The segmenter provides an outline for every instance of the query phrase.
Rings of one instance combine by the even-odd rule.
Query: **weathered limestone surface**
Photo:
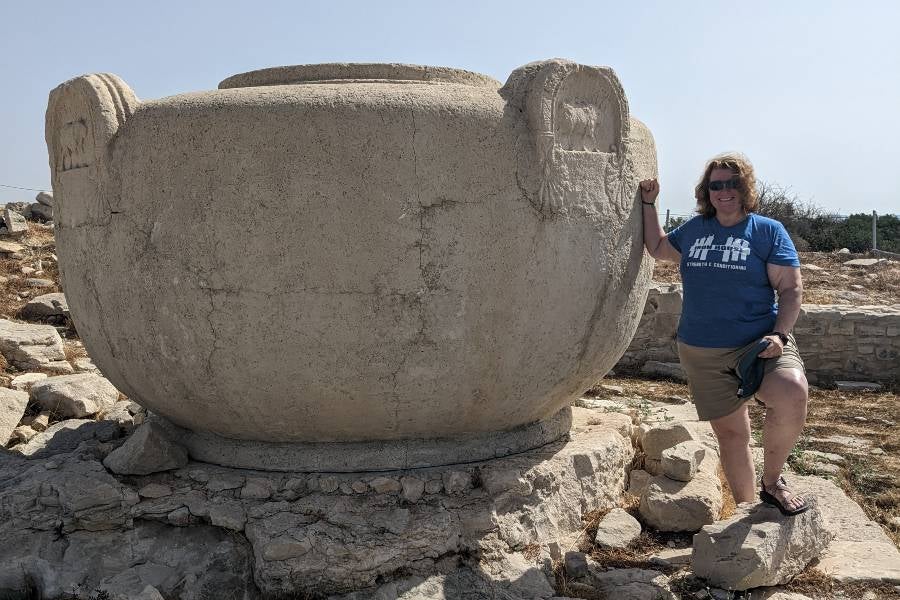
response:
[[[615,506],[624,491],[626,469],[635,456],[631,442],[617,431],[621,423],[596,411],[576,409],[570,441],[560,441],[526,453],[486,462],[398,472],[327,474],[279,473],[233,469],[198,463],[161,473],[116,478],[99,461],[112,456],[113,444],[88,437],[72,451],[41,460],[27,460],[12,453],[0,454],[0,539],[16,542],[0,545],[0,565],[14,565],[0,575],[0,596],[6,581],[35,581],[42,590],[101,588],[133,597],[150,585],[165,597],[206,598],[200,590],[234,589],[237,598],[255,598],[254,594],[343,593],[374,589],[400,572],[421,578],[409,590],[432,581],[423,590],[472,575],[455,571],[469,555],[483,557],[478,575],[497,598],[548,598],[553,594],[544,565],[570,548],[583,528],[582,514]],[[546,548],[542,561],[525,560],[520,553],[534,543]],[[172,594],[177,569],[197,587]],[[99,560],[102,551],[114,555],[108,560]],[[121,556],[109,549],[126,547]]]
[[[794,333],[804,361],[809,380],[813,383],[831,383],[836,380],[851,379],[879,382],[895,381],[900,375],[900,306],[811,305],[806,303],[802,308]],[[678,363],[678,356],[675,336],[681,311],[682,293],[681,284],[666,284],[654,283],[650,289],[639,326],[631,343],[616,368],[637,371],[647,362]]]
[[[156,472],[183,467],[188,463],[188,456],[186,450],[170,439],[168,435],[157,423],[150,421],[142,425],[124,443],[109,454],[103,461],[105,466],[115,473],[125,475],[144,475]]]
[[[785,584],[801,572],[822,553],[834,534],[828,530],[821,511],[815,506],[795,517],[785,517],[774,507],[760,503],[740,506],[731,518],[706,526],[694,536],[692,563],[693,572],[718,587],[737,590]]]
[[[676,481],[664,475],[659,475],[650,479],[642,496],[639,509],[644,522],[658,531],[698,531],[705,525],[710,524],[718,519],[722,506],[722,486],[717,473],[718,465],[718,455],[708,452],[692,480],[687,482]]]
[[[605,515],[599,524],[594,540],[595,544],[599,547],[625,548],[641,534],[641,523],[622,508],[615,508]]]
[[[72,366],[66,361],[62,340],[55,328],[49,325],[35,325],[12,322],[4,319],[0,319],[0,352],[9,363],[22,370],[42,370],[58,373],[67,374],[73,372]]]
[[[396,65],[319,65],[270,69],[230,78],[219,89],[143,102],[114,74],[86,75],[63,84],[51,93],[46,131],[52,174],[59,266],[73,317],[93,360],[120,391],[180,426],[242,440],[313,442],[439,438],[505,430],[550,418],[615,364],[637,325],[649,281],[650,261],[644,257],[637,181],[656,174],[655,149],[649,130],[630,115],[623,90],[611,69],[551,60],[517,68],[504,86],[486,76],[450,69]],[[234,231],[234,215],[242,214],[244,234]],[[172,204],[170,197],[197,199]]]
[[[30,398],[44,410],[50,411],[64,418],[82,418],[111,408],[117,401],[119,392],[108,380],[96,374],[84,373],[51,377],[37,381],[30,386]]]
[[[878,524],[869,520],[860,506],[851,500],[833,482],[817,477],[803,477],[793,476],[792,480],[812,490],[823,516],[827,528],[835,537],[821,556],[817,567],[839,581],[882,581],[900,585],[900,552]]]
[[[25,411],[28,401],[28,394],[23,392],[5,388],[0,388],[0,450],[8,442],[14,430],[18,425]]]
[[[58,292],[38,296],[29,301],[20,311],[20,318],[28,320],[38,320],[69,315],[69,311],[67,302],[63,293]]]
[[[678,598],[670,589],[667,576],[657,571],[644,569],[606,569],[588,556],[588,574],[584,579],[601,594],[601,597],[612,598],[619,600],[677,600]]]

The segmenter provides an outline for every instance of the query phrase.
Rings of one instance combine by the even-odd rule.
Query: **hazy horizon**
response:
[[[182,4],[169,1],[129,6],[111,2],[12,4],[0,6],[3,28],[0,45],[6,85],[0,103],[6,124],[0,159],[0,186],[51,189],[43,131],[48,92],[63,81],[87,72],[116,72],[142,100],[213,88],[231,74],[272,66],[327,62],[393,62],[449,66],[481,72],[504,82],[511,70],[531,61],[555,57],[613,67],[623,84],[632,114],[648,125],[656,140],[661,184],[660,208],[681,216],[693,210],[692,190],[707,158],[724,151],[741,151],[751,159],[761,180],[787,188],[799,198],[833,214],[900,212],[900,145],[900,44],[893,28],[900,22],[900,4],[886,1],[828,6],[812,2],[766,2],[728,6],[711,2],[675,3],[656,1],[629,7],[619,3],[569,3],[551,8],[541,2],[495,3],[334,2],[326,4],[211,2],[206,0]],[[36,192],[0,187],[0,203],[33,199]]]

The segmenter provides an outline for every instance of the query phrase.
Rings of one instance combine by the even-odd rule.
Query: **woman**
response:
[[[767,407],[763,431],[764,459],[760,499],[776,506],[786,515],[798,514],[810,507],[804,499],[790,489],[782,476],[784,464],[805,423],[808,392],[804,368],[791,332],[800,312],[802,287],[798,255],[784,227],[779,222],[753,213],[759,206],[753,166],[741,155],[725,154],[710,160],[695,190],[698,215],[667,235],[660,227],[655,206],[660,187],[655,179],[641,181],[645,246],[654,259],[680,262],[684,294],[683,308],[678,330],[679,355],[701,420],[709,420],[720,445],[721,461],[736,503],[753,501],[757,482],[749,444],[751,431],[747,402],[736,395],[739,382],[734,370],[742,355],[764,338],[770,343],[758,356],[765,359],[765,376],[755,397]]]

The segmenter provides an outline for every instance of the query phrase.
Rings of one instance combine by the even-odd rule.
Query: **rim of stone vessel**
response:
[[[496,90],[501,86],[500,82],[488,76],[473,72],[454,68],[404,64],[374,63],[326,63],[317,64],[274,67],[256,70],[230,76],[219,83],[218,89],[226,89],[264,86],[334,83],[450,83],[489,88]]]
[[[295,472],[377,472],[427,468],[486,461],[533,450],[558,440],[570,431],[572,424],[572,412],[570,407],[566,407],[546,419],[517,427],[511,430],[479,433],[452,438],[387,440],[364,442],[270,442],[225,438],[212,433],[186,430],[176,425],[157,414],[150,417],[165,429],[173,440],[185,447],[193,460],[229,467],[268,471]]]

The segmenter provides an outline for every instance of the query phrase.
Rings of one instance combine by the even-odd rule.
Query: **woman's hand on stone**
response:
[[[656,178],[652,179],[647,179],[640,182],[639,186],[640,186],[642,201],[646,203],[655,203],[659,193],[659,184]]]

